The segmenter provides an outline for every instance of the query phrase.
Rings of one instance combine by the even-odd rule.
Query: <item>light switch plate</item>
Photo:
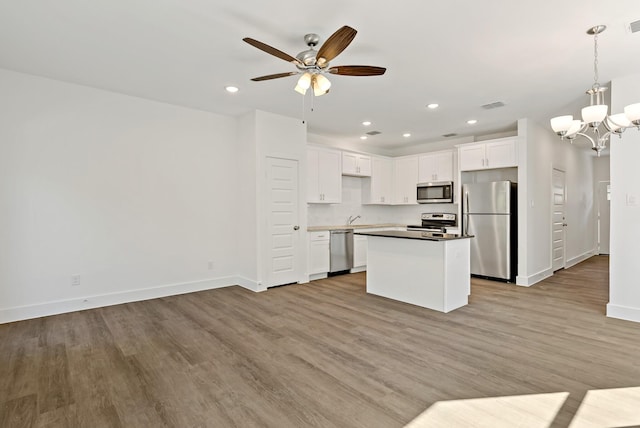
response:
[[[629,206],[637,206],[638,204],[637,196],[635,194],[631,194],[627,193],[626,196],[626,205]]]

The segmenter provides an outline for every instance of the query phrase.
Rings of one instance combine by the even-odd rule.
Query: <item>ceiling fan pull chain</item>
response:
[[[306,113],[305,108],[305,95],[304,95],[300,98],[302,98],[302,123],[305,124],[306,122],[305,117]]]

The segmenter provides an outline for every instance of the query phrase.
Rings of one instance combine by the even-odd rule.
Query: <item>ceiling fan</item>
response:
[[[295,90],[304,95],[309,87],[313,88],[315,97],[328,93],[331,83],[324,74],[331,74],[351,76],[375,76],[385,74],[386,68],[373,66],[361,65],[329,66],[330,62],[350,44],[358,31],[348,26],[343,26],[330,36],[317,51],[313,48],[319,43],[319,36],[313,33],[305,35],[304,39],[309,49],[301,52],[294,57],[264,43],[248,37],[243,39],[247,43],[265,52],[284,60],[292,63],[297,67],[297,71],[273,74],[252,78],[251,81],[262,81],[302,74],[297,83]]]

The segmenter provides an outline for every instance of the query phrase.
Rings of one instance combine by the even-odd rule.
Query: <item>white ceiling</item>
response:
[[[560,113],[578,113],[577,108],[589,102],[584,92],[593,82],[593,40],[585,30],[600,23],[609,27],[600,37],[600,83],[619,76],[640,72],[640,33],[630,34],[627,24],[640,19],[639,0],[596,1],[592,0],[548,0],[524,2],[509,0],[474,0],[373,2],[361,0],[324,0],[319,2],[239,0],[0,0],[0,67],[160,101],[228,115],[238,115],[256,109],[302,119],[304,98],[293,90],[297,77],[257,82],[249,81],[252,77],[295,70],[294,66],[242,42],[242,37],[252,37],[294,56],[306,48],[302,37],[311,31],[319,34],[322,42],[344,24],[359,30],[354,42],[331,65],[363,64],[387,67],[387,74],[377,77],[328,76],[333,84],[330,94],[312,99],[307,93],[305,113],[310,133],[360,144],[359,136],[374,129],[382,133],[365,141],[368,146],[389,149],[418,142],[443,141],[442,134],[479,135],[514,130],[517,119],[527,117],[543,122]],[[499,101],[506,103],[504,108],[485,110],[480,106]],[[237,85],[241,91],[232,95],[223,91],[226,85]],[[424,106],[435,101],[442,107],[432,112]],[[480,122],[472,127],[465,122],[472,117]],[[374,125],[365,129],[360,123],[370,119]],[[413,135],[408,139],[401,137],[405,131]]]

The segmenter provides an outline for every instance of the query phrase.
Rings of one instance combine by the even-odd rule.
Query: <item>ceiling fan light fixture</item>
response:
[[[331,83],[322,73],[328,73],[349,76],[377,76],[382,75],[386,72],[386,68],[366,65],[354,65],[334,67],[329,67],[329,63],[345,49],[352,41],[357,33],[355,29],[345,25],[332,34],[320,47],[317,51],[313,48],[319,44],[319,35],[311,33],[306,35],[304,39],[309,49],[301,52],[295,57],[262,42],[248,37],[243,38],[244,42],[271,55],[295,65],[297,71],[272,74],[252,78],[251,81],[263,81],[303,74],[299,78],[294,90],[299,93],[305,95],[307,90],[311,87],[316,97],[326,94],[329,90]]]
[[[303,95],[305,95],[307,90],[311,85],[311,83],[312,77],[310,73],[306,72],[298,79],[298,80],[297,84],[295,88],[295,91]]]
[[[311,80],[315,96],[320,96],[326,94],[331,86],[331,82],[324,75],[320,74],[314,74]]]

